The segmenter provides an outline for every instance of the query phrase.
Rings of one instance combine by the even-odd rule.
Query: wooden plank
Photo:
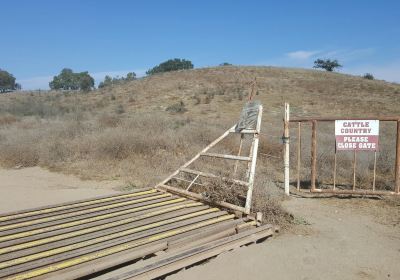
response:
[[[248,221],[250,222],[243,223],[237,226],[236,228],[236,232],[239,233],[244,232],[242,231],[250,230],[248,229],[254,227],[258,224],[257,223],[256,221]]]
[[[269,228],[268,230],[250,235],[243,238],[236,239],[237,236],[232,236],[225,238],[228,239],[234,237],[236,238],[228,243],[220,244],[223,241],[217,240],[219,244],[212,248],[208,249],[207,250],[206,245],[200,246],[196,248],[189,249],[185,252],[172,256],[168,259],[166,258],[159,262],[154,263],[153,267],[158,265],[161,267],[147,271],[133,277],[127,278],[119,278],[122,279],[133,279],[137,280],[144,279],[153,279],[183,268],[218,255],[231,250],[248,244],[253,243],[261,239],[266,238],[273,235],[273,231]],[[174,257],[179,258],[179,260],[174,260]],[[144,269],[150,269],[148,267]],[[202,250],[201,252],[196,252]]]
[[[135,217],[124,220],[75,231],[39,239],[6,247],[0,248],[0,262],[11,259],[23,256],[37,253],[59,247],[78,243],[95,238],[109,235],[133,228],[142,227],[154,223],[162,222],[176,217],[201,211],[208,209],[210,207],[202,205],[190,208],[178,209],[174,208],[169,211],[163,210],[159,212],[155,211],[148,214],[143,217]]]
[[[19,218],[5,221],[0,223],[0,227],[2,226],[28,221],[54,216],[82,211],[83,210],[91,209],[104,206],[113,205],[119,203],[130,201],[134,199],[139,199],[143,198],[156,196],[162,194],[159,192],[150,192],[152,193],[143,194],[139,196],[122,198],[117,199],[110,201],[101,202],[94,204],[86,205],[75,207],[69,208],[64,210],[54,211],[47,213],[39,214],[26,217]]]
[[[71,213],[57,215],[43,218],[35,219],[18,223],[16,223],[0,226],[0,231],[4,231],[8,230],[22,227],[32,225],[44,223],[52,221],[60,220],[72,217],[74,217],[90,213],[98,212],[102,210],[106,210],[110,209],[117,208],[128,205],[136,204],[142,202],[154,200],[158,198],[163,198],[171,196],[170,194],[159,194],[154,196],[136,199],[128,201],[117,203],[110,205],[93,208],[80,211]]]
[[[56,247],[52,244],[48,244],[38,247],[21,251],[13,252],[2,256],[2,259],[0,263],[0,269],[1,269],[17,265],[36,260],[44,261],[44,259],[55,255],[69,252],[93,245],[102,243],[104,244],[109,241],[112,243],[118,240],[123,240],[135,237],[135,234],[142,234],[140,233],[152,234],[152,232],[160,230],[163,226],[167,226],[171,225],[173,227],[179,225],[183,226],[197,221],[197,218],[201,220],[215,217],[216,216],[226,215],[226,212],[222,212],[215,208],[213,208],[185,214],[180,216],[174,216],[167,219],[157,221],[150,223],[142,222],[140,226],[129,228],[122,231],[113,232],[109,234],[103,234],[103,232],[99,232],[94,234],[93,238],[79,241],[79,238],[75,239],[73,243],[71,240],[63,240],[57,243]],[[38,249],[37,253],[34,249]]]
[[[97,259],[89,263],[85,263],[78,265],[74,266],[73,269],[64,269],[50,274],[46,274],[41,277],[34,279],[37,280],[43,279],[48,280],[57,280],[64,279],[62,280],[75,279],[87,276],[106,269],[128,262],[145,257],[147,256],[166,249],[168,247],[167,242],[163,241],[163,242],[156,243],[126,250],[112,255]]]
[[[174,236],[178,234],[198,229],[211,224],[215,224],[226,220],[233,219],[235,215],[225,215],[186,226],[166,231],[150,236],[129,242],[127,242],[99,251],[84,255],[80,255],[64,261],[55,263],[18,274],[8,278],[10,280],[17,280],[15,279],[23,280],[61,270],[67,268],[72,268],[77,265],[115,254],[133,248],[148,244]]]
[[[244,129],[239,132],[238,133],[235,129],[231,129],[230,132],[230,133],[234,133],[247,134],[253,134],[260,133],[256,130],[248,129]]]
[[[251,157],[239,156],[233,155],[229,155],[213,153],[202,153],[201,156],[203,156],[219,158],[231,160],[248,161],[252,160],[249,158]]]
[[[186,236],[174,237],[168,240],[168,248],[166,251],[169,253],[179,251],[189,247],[193,247],[198,245],[203,244],[222,238],[232,235],[236,234],[236,226],[244,223],[242,219],[237,219],[239,220],[228,221],[221,223],[218,225],[212,225],[207,228],[202,229],[202,231],[198,231],[193,233],[191,233]]]
[[[229,209],[237,211],[243,212],[245,211],[244,207],[242,207],[225,202],[221,202],[211,201],[207,199],[200,194],[195,193],[181,189],[172,186],[162,185],[157,187],[162,188],[174,193],[175,193],[198,200],[205,201],[211,204],[223,207]]]
[[[109,258],[103,258],[89,264],[86,264],[75,266],[73,271],[64,270],[52,275],[46,275],[46,280],[57,280],[61,278],[64,279],[64,275],[67,275],[72,278],[86,276],[90,273],[96,272],[106,268],[109,268],[124,262],[120,260],[115,261],[116,256],[118,258],[117,254]],[[137,251],[140,251],[149,246],[164,246],[164,248],[155,249],[151,252],[156,253],[165,250],[169,253],[174,252],[177,250],[182,250],[184,245],[191,246],[195,243],[187,244],[193,239],[190,237],[197,238],[201,236],[192,232],[188,232],[180,234],[168,239],[168,246],[166,246],[167,242],[157,243],[133,250],[132,252],[123,252],[121,257],[128,258],[128,262],[137,258]],[[219,224],[207,226],[200,232],[206,232],[209,234],[196,240],[196,245],[204,244],[227,236],[229,227],[229,233],[235,233],[234,226],[240,221],[236,220],[237,221],[230,221],[222,222]],[[88,272],[88,267],[92,268],[92,270]],[[94,276],[93,278],[96,279],[100,276]],[[79,274],[75,273],[79,270]]]
[[[0,221],[4,221],[8,220],[23,217],[25,216],[36,215],[40,210],[40,214],[44,212],[41,210],[51,210],[53,211],[59,209],[63,209],[76,206],[79,204],[89,202],[97,202],[98,200],[109,199],[117,199],[128,196],[132,194],[152,190],[151,188],[144,188],[142,189],[138,189],[128,193],[124,193],[120,194],[112,195],[99,196],[94,198],[74,201],[70,202],[57,204],[41,207],[34,208],[23,210],[4,213],[0,215]]]
[[[147,218],[153,213],[165,210],[172,209],[181,209],[185,208],[198,206],[203,205],[202,203],[185,200],[180,199],[180,202],[169,204],[164,205],[154,208],[146,210],[139,212],[135,212],[128,214],[120,216],[116,216],[106,219],[102,219],[97,221],[91,222],[86,222],[80,223],[76,226],[62,227],[56,228],[58,227],[50,227],[42,229],[38,229],[35,235],[35,231],[25,232],[13,235],[1,237],[8,241],[0,242],[0,248],[2,248],[31,241],[45,238],[57,235],[81,230],[98,226],[111,224],[115,222],[123,221],[126,219],[134,218],[138,221]]]
[[[191,232],[178,235],[168,240],[168,248],[164,251],[160,251],[160,253],[166,254],[166,253],[170,254],[187,249],[193,247],[201,245],[220,239],[236,234],[235,227],[236,224],[243,221],[229,221],[223,222],[219,225],[210,225],[208,229],[204,230],[203,228],[201,232],[196,232],[196,234],[191,233]],[[121,273],[129,270],[131,265],[137,265],[138,263],[134,264],[128,264],[111,272],[112,273],[120,274]],[[104,274],[89,278],[93,279],[98,279],[104,277]],[[154,257],[147,261],[153,261]]]
[[[153,260],[149,262],[145,262],[137,265],[131,265],[132,269],[121,273],[117,271],[112,272],[99,277],[95,280],[120,280],[133,279],[137,280],[142,279],[153,279],[180,269],[200,261],[230,250],[256,241],[273,235],[273,232],[270,226],[265,227],[263,226],[248,231],[221,239],[205,244],[171,254],[167,254],[157,257],[157,261]]]
[[[147,201],[132,205],[128,205],[120,208],[106,210],[87,214],[79,216],[72,217],[65,219],[53,221],[45,223],[37,224],[0,232],[0,240],[3,240],[3,237],[12,234],[20,233],[30,231],[30,232],[47,231],[48,227],[53,230],[56,228],[62,228],[66,225],[71,226],[71,224],[79,224],[86,223],[99,220],[126,214],[138,212],[156,207],[167,204],[170,202],[182,201],[181,198],[177,198],[176,196],[169,196],[161,198],[151,201]]]
[[[0,262],[0,277],[21,272],[30,269],[34,269],[39,266],[50,265],[55,262],[62,261],[74,257],[78,257],[84,254],[91,253],[100,250],[105,250],[110,247],[145,238],[152,240],[151,236],[165,232],[177,230],[206,222],[206,221],[220,218],[223,220],[229,219],[224,217],[229,217],[231,220],[231,216],[220,211],[196,216],[183,220],[169,221],[165,221],[165,223],[153,224],[151,226],[139,228],[132,228],[130,232],[126,231],[108,236],[100,237],[94,239],[81,242],[56,248],[30,255],[12,259],[4,262]]]

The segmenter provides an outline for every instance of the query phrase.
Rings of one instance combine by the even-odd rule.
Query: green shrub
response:
[[[187,111],[187,108],[186,110],[185,105],[183,101],[179,101],[181,102],[172,105],[166,108],[166,111],[176,113],[183,113]]]
[[[331,72],[335,70],[335,68],[340,68],[343,66],[339,64],[338,60],[322,59],[318,59],[314,61],[314,64],[313,68],[319,68],[324,69],[329,72]]]
[[[136,73],[132,72],[128,72],[130,73],[127,73],[126,77],[119,77],[119,76],[112,78],[110,76],[106,75],[104,79],[104,81],[100,82],[98,86],[99,88],[103,88],[114,85],[119,84],[126,83],[124,82],[132,81],[136,79]]]
[[[193,98],[195,101],[194,105],[199,105],[201,103],[201,99],[196,93],[193,97]]]
[[[367,73],[363,75],[363,78],[370,80],[374,80],[374,76],[370,73]]]
[[[164,62],[150,69],[145,73],[148,75],[152,75],[158,73],[181,70],[189,69],[193,69],[194,66],[190,60],[182,59],[174,58],[176,59],[171,59]]]
[[[119,104],[116,109],[116,113],[118,114],[122,114],[126,112],[125,111],[124,107],[120,104]]]

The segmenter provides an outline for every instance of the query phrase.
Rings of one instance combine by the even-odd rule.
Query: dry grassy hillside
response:
[[[373,81],[347,75],[310,70],[263,67],[236,67],[230,66],[165,73],[88,93],[64,92],[20,93],[4,94],[0,96],[0,164],[5,167],[26,166],[40,166],[78,175],[85,178],[120,179],[135,186],[151,185],[159,181],[233,124],[237,119],[250,88],[249,83],[256,77],[258,89],[256,98],[262,101],[264,108],[262,135],[257,178],[257,185],[272,184],[280,175],[281,162],[277,157],[280,153],[282,108],[285,101],[291,104],[293,116],[327,116],[400,115],[400,85],[379,81]],[[233,149],[232,143],[227,143],[226,150]],[[309,161],[306,155],[303,161]],[[391,155],[382,153],[385,157]]]

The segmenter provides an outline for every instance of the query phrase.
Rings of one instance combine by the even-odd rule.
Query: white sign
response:
[[[379,120],[335,120],[335,126],[336,148],[338,150],[355,150],[374,151],[378,150],[379,138]]]

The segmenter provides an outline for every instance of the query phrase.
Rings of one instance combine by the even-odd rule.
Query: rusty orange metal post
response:
[[[301,160],[301,122],[298,122],[298,134],[297,151],[297,189],[299,192],[300,188],[300,178]]]
[[[317,131],[316,133],[317,126],[317,122],[318,121],[314,120],[312,122],[312,138],[311,157],[311,191],[315,191],[316,187],[316,170],[317,152]]]
[[[337,189],[336,188],[336,177],[337,161],[337,155],[336,142],[335,144],[334,160],[333,180],[333,190]]]
[[[354,150],[353,157],[353,191],[355,191],[356,187],[356,171],[357,159],[356,154],[357,156],[357,152],[358,151]]]

